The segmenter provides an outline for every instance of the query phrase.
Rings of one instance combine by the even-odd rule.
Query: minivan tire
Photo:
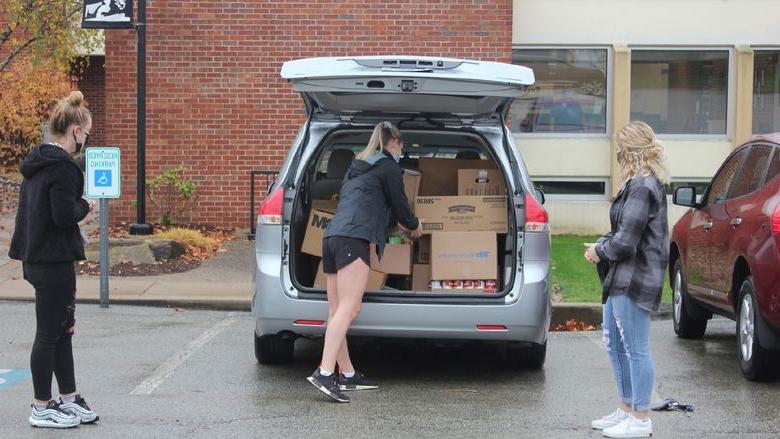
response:
[[[744,376],[750,381],[763,381],[775,378],[778,373],[775,363],[778,353],[762,347],[760,342],[758,329],[761,316],[757,305],[752,277],[748,276],[743,282],[740,289],[739,300],[737,304],[737,346],[741,369]]]
[[[546,358],[547,341],[542,344],[531,343],[530,347],[527,343],[517,343],[509,342],[507,346],[507,360],[510,368],[514,370],[539,370],[543,368]]]
[[[293,358],[294,346],[294,339],[290,338],[285,338],[280,335],[267,335],[259,336],[255,335],[255,356],[259,364],[285,364],[291,362]]]
[[[707,323],[707,318],[697,316],[704,314],[704,310],[699,309],[692,301],[688,294],[687,285],[684,275],[681,260],[677,259],[674,265],[674,272],[672,290],[672,311],[674,330],[678,337],[685,339],[699,339],[703,337],[706,331]]]

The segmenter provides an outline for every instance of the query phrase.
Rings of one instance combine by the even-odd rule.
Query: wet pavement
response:
[[[0,302],[0,369],[16,371],[0,373],[8,382],[0,384],[1,437],[85,437],[90,438],[221,437],[449,437],[596,438],[602,435],[590,429],[589,421],[614,409],[615,389],[607,357],[600,347],[600,333],[550,333],[546,367],[541,371],[512,371],[503,367],[502,352],[494,347],[438,345],[412,342],[396,343],[372,340],[351,347],[356,364],[369,375],[381,381],[381,390],[353,394],[352,404],[331,403],[304,380],[319,361],[321,341],[298,340],[293,364],[285,366],[259,366],[254,359],[252,339],[253,323],[250,313],[122,306],[101,310],[96,305],[80,305],[77,314],[77,335],[74,340],[78,387],[101,417],[99,424],[64,432],[33,430],[27,423],[32,388],[26,371],[34,332],[34,311],[32,303]],[[654,414],[655,438],[776,438],[780,433],[780,381],[753,384],[741,376],[736,358],[735,322],[713,319],[704,340],[691,341],[675,339],[670,321],[653,321],[651,336],[657,371],[657,396],[695,404],[697,411],[691,416],[676,412]]]

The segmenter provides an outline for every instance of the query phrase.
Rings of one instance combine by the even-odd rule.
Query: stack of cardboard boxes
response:
[[[507,202],[505,181],[500,171],[496,169],[493,162],[485,160],[462,160],[421,158],[419,164],[422,176],[420,195],[416,198],[415,214],[422,219],[424,236],[419,242],[413,272],[413,286],[416,291],[493,292],[497,289],[498,272],[497,234],[507,234]]]
[[[404,175],[404,188],[416,216],[422,220],[423,237],[415,243],[386,243],[381,262],[376,256],[373,245],[371,249],[371,274],[367,290],[378,290],[387,283],[399,289],[411,289],[415,291],[480,292],[493,292],[497,290],[498,272],[497,235],[507,233],[507,198],[504,177],[491,161],[421,158],[419,162],[420,172],[407,171]],[[335,210],[328,203],[316,201],[310,214],[302,249],[303,253],[321,257],[322,236]],[[314,287],[326,288],[321,262],[314,283]]]

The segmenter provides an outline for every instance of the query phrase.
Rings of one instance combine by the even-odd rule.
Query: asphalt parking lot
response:
[[[606,355],[600,348],[600,333],[551,333],[545,369],[536,372],[506,370],[500,350],[476,346],[459,346],[373,341],[352,347],[357,366],[382,384],[381,390],[354,394],[352,404],[331,403],[304,380],[319,362],[320,341],[298,340],[295,362],[287,366],[259,366],[254,359],[252,340],[253,320],[249,313],[122,306],[101,310],[95,305],[79,305],[74,343],[79,390],[102,418],[98,425],[63,431],[34,430],[26,423],[32,391],[27,368],[34,331],[34,311],[32,303],[0,302],[1,339],[0,364],[0,416],[4,438],[45,437],[125,438],[130,437],[270,437],[470,437],[593,438],[602,436],[589,428],[590,420],[613,410],[615,392]],[[676,340],[669,321],[653,321],[651,338],[657,369],[656,396],[696,404],[692,417],[676,411],[654,415],[655,438],[702,437],[776,438],[780,433],[780,382],[752,383],[741,377],[736,359],[735,323],[717,318],[702,341]]]

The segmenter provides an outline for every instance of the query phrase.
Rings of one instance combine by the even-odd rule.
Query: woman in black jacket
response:
[[[620,405],[612,414],[591,422],[592,428],[603,430],[604,436],[619,438],[652,436],[652,424],[649,414],[655,371],[649,345],[650,313],[659,308],[668,258],[668,240],[667,207],[665,187],[666,171],[663,161],[663,149],[651,127],[642,122],[632,122],[616,133],[617,158],[623,172],[624,183],[610,210],[611,232],[604,236],[594,245],[588,245],[584,257],[593,264],[608,264],[608,270],[598,270],[605,275],[603,282],[603,340],[611,361],[620,399]]]
[[[389,228],[397,223],[411,238],[419,238],[422,233],[420,222],[412,213],[404,191],[402,175],[403,171],[397,164],[403,148],[402,134],[398,128],[388,122],[382,122],[376,125],[366,148],[356,156],[346,174],[342,184],[339,201],[335,215],[328,227],[323,240],[323,270],[327,276],[327,293],[329,308],[329,316],[321,364],[308,379],[314,386],[333,399],[339,402],[350,402],[342,390],[377,389],[378,385],[368,380],[354,369],[349,356],[346,338],[347,330],[359,311],[369,274],[370,256],[369,243],[376,244],[376,254],[381,258]],[[336,372],[336,363],[340,370]]]
[[[98,417],[76,391],[72,345],[75,321],[75,298],[76,282],[74,261],[85,259],[83,242],[78,223],[92,210],[92,204],[83,199],[84,176],[71,155],[86,145],[92,122],[81,91],[74,91],[67,97],[59,101],[52,113],[48,126],[55,141],[37,146],[22,161],[20,168],[23,177],[14,231],[8,257],[22,261],[24,278],[35,287],[36,333],[30,360],[34,391],[34,401],[29,421],[34,427],[66,428],[97,421]],[[52,373],[56,376],[61,397],[59,401],[53,400],[51,395]]]

